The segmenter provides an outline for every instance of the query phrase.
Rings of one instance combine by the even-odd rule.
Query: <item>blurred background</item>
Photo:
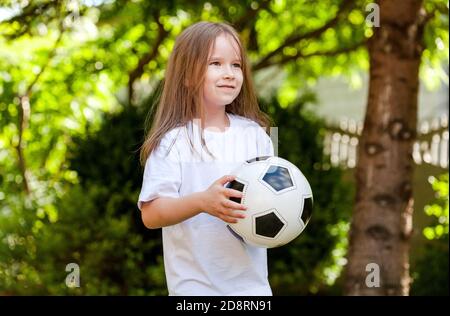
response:
[[[144,137],[144,122],[151,108],[176,36],[186,27],[200,20],[228,21],[239,31],[251,61],[260,105],[273,119],[278,129],[278,155],[296,164],[310,181],[315,201],[312,219],[303,234],[289,245],[269,251],[269,277],[275,295],[343,295],[343,271],[347,262],[348,238],[356,189],[354,174],[358,142],[363,126],[368,98],[370,61],[366,45],[377,27],[368,21],[370,1],[324,0],[207,1],[81,0],[18,0],[0,2],[0,295],[167,295],[162,257],[161,230],[148,230],[143,226],[136,203],[142,180],[138,151]],[[426,0],[421,4],[430,15],[423,33],[424,50],[421,56],[417,134],[412,154],[415,164],[413,179],[414,207],[413,235],[410,241],[410,295],[448,295],[448,1]],[[73,271],[79,274],[67,282]]]

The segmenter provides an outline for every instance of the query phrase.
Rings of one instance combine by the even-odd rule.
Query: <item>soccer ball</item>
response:
[[[229,231],[243,241],[253,246],[268,248],[278,247],[289,243],[301,234],[308,222],[311,216],[313,204],[313,197],[311,188],[307,180],[300,170],[292,163],[279,157],[264,156],[255,158],[247,161],[231,173],[237,177],[225,186],[243,192],[243,198],[229,198],[232,200],[247,206],[247,210],[241,212],[247,216],[243,219],[239,219],[237,223],[228,224]]]

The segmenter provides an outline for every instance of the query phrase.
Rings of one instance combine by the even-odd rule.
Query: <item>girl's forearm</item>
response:
[[[141,212],[142,220],[145,226],[150,229],[154,229],[177,224],[202,212],[202,196],[203,192],[198,192],[180,198],[162,197],[156,199],[142,205]]]

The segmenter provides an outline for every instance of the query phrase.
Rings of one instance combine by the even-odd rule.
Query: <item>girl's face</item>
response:
[[[215,44],[211,50],[209,57],[203,89],[203,102],[206,107],[221,107],[231,103],[238,95],[241,89],[243,81],[243,75],[241,67],[241,60],[238,45],[230,35],[222,34],[215,39]]]

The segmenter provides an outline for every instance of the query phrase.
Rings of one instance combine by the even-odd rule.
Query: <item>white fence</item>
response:
[[[413,148],[413,158],[416,164],[428,164],[448,170],[449,160],[449,143],[448,116],[444,115],[431,121],[424,121],[419,124],[417,139]],[[333,166],[340,166],[348,168],[352,168],[356,166],[357,154],[357,148],[362,129],[362,122],[357,122],[353,120],[343,119],[339,124],[339,126],[329,127],[325,137],[324,152],[330,157],[330,161]]]

